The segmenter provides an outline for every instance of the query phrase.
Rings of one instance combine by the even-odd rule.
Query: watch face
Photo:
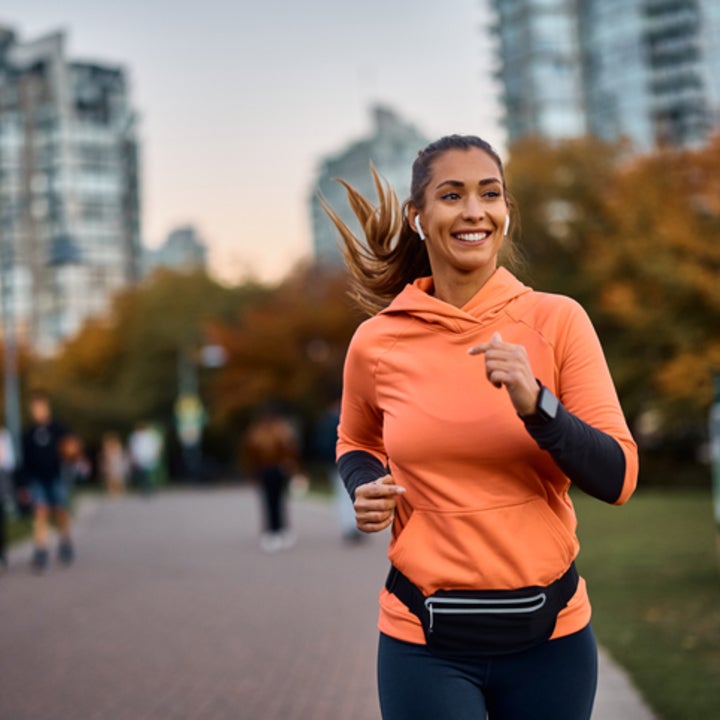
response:
[[[548,419],[553,419],[556,417],[559,403],[558,398],[544,386],[538,399],[538,412]]]

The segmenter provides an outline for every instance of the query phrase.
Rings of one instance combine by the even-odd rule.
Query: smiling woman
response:
[[[346,357],[337,451],[339,471],[354,504],[357,527],[366,533],[393,527],[388,553],[392,568],[380,597],[378,676],[381,708],[385,720],[487,717],[491,720],[587,720],[591,714],[597,678],[597,659],[587,590],[573,563],[579,549],[574,511],[568,492],[571,484],[608,503],[622,504],[632,495],[637,479],[637,450],[624,419],[597,336],[584,310],[570,298],[533,291],[500,265],[513,252],[508,231],[517,212],[507,192],[502,163],[490,145],[476,136],[443,136],[420,152],[412,167],[411,197],[401,207],[394,191],[373,172],[379,203],[375,206],[342,180],[366,238],[361,243],[326,202],[323,206],[341,234],[358,301],[374,315],[357,328]]]
[[[375,170],[371,168],[379,201],[376,207],[342,179],[351,205],[365,231],[366,246],[357,238],[328,204],[321,198],[321,204],[339,231],[344,243],[343,251],[353,280],[353,296],[370,315],[381,309],[409,283],[421,276],[442,271],[441,252],[435,253],[438,267],[431,267],[435,243],[418,242],[427,239],[420,215],[426,207],[459,206],[462,213],[470,213],[469,223],[456,229],[474,229],[489,220],[475,215],[485,213],[485,208],[492,206],[491,214],[504,230],[493,243],[503,264],[511,268],[517,264],[518,253],[509,234],[513,201],[506,188],[502,163],[499,156],[488,142],[476,137],[454,135],[437,140],[420,152],[412,168],[411,197],[401,206],[393,189],[384,183]],[[433,174],[437,179],[434,186],[429,190]],[[502,218],[497,217],[498,208],[502,208]],[[478,206],[473,204],[479,195]]]
[[[425,227],[425,241],[432,269],[435,296],[460,307],[474,295],[496,269],[498,254],[504,239],[504,226],[509,218],[503,183],[496,162],[484,150],[474,147],[467,150],[448,150],[434,162],[433,187],[427,189],[422,199],[422,207],[410,201],[407,206],[409,223],[417,229]]]

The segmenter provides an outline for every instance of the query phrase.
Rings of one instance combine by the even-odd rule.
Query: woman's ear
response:
[[[421,225],[420,217],[418,211],[412,206],[408,206],[407,214],[407,218],[410,226],[412,230],[418,234],[420,240],[424,241],[426,238],[425,234]]]

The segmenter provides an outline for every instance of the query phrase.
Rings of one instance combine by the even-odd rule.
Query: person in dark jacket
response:
[[[32,568],[37,571],[44,571],[48,565],[49,525],[51,513],[54,517],[60,539],[58,549],[58,559],[65,565],[71,564],[74,558],[74,548],[71,537],[70,488],[64,478],[62,470],[63,466],[62,447],[69,434],[68,428],[53,418],[49,398],[43,391],[34,391],[30,398],[30,423],[23,434],[22,443],[23,454],[22,479],[29,490],[33,506],[33,543]]]

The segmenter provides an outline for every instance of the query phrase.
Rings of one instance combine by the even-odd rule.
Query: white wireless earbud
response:
[[[426,237],[424,233],[420,223],[419,216],[417,216],[415,220],[415,226],[417,233],[422,241],[426,241]]]
[[[510,223],[510,217],[508,214],[505,219],[504,230],[504,235],[507,236],[509,231]]]

